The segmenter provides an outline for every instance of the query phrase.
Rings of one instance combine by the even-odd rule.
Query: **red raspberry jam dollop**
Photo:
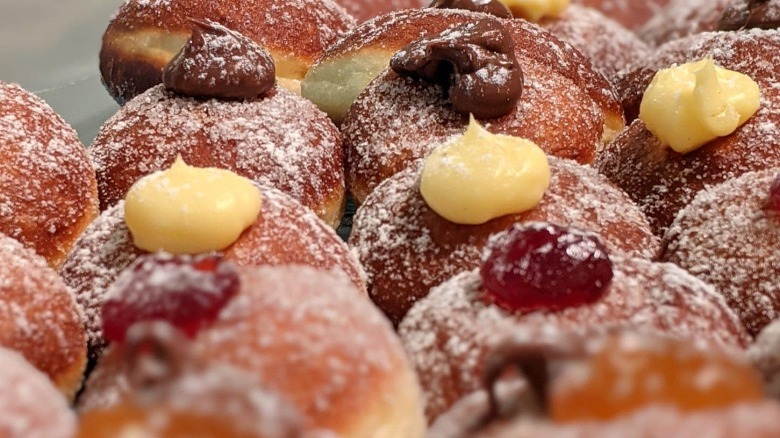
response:
[[[517,225],[491,238],[487,244],[480,273],[483,287],[490,299],[503,308],[510,311],[530,312],[537,310],[556,310],[584,305],[597,301],[604,293],[613,276],[612,265],[605,247],[594,235],[556,225],[543,223]]]
[[[190,337],[194,337],[200,329],[214,321],[220,311],[239,290],[239,276],[235,266],[216,255],[180,256],[159,253],[140,257],[122,273],[109,291],[101,312],[105,340],[122,342],[128,329],[136,322],[158,320],[166,321]]]

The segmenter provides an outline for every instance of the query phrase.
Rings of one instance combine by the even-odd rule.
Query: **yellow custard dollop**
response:
[[[569,0],[498,0],[503,4],[511,11],[514,17],[518,18],[522,18],[532,22],[537,22],[546,17],[556,17],[562,14],[570,4]]]
[[[547,158],[543,150],[531,141],[516,137],[492,134],[477,123],[472,116],[465,134],[436,148],[425,161],[420,182],[421,195],[432,210],[449,221],[461,224],[480,224],[504,215],[522,212],[534,208],[542,198],[550,182],[550,172]]]
[[[137,181],[130,189],[125,200],[125,220],[137,247],[149,251],[161,250],[175,254],[193,254],[224,249],[234,243],[241,233],[255,221],[259,213],[262,201],[260,191],[250,180],[225,169],[209,168],[199,168],[188,165],[178,156],[176,160],[168,170],[156,172]]]
[[[639,117],[653,134],[678,153],[688,153],[719,137],[729,135],[748,120],[758,110],[760,103],[760,92],[758,84],[747,75],[719,67],[709,58],[695,62],[678,65],[657,72],[642,98]]]

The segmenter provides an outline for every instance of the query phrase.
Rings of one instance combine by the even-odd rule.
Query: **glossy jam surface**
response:
[[[750,365],[730,354],[711,347],[699,347],[688,341],[634,334],[622,334],[611,336],[591,358],[565,370],[561,376],[552,383],[550,394],[550,415],[555,421],[564,422],[611,419],[653,404],[671,405],[684,412],[721,408],[742,402],[761,401],[763,394],[760,378]]]
[[[605,247],[595,236],[553,225],[542,223],[523,226],[516,226],[491,239],[485,252],[486,256],[480,271],[483,287],[490,299],[509,311],[555,310],[579,306],[597,301],[604,293],[613,275],[612,266]]]
[[[218,256],[173,256],[161,253],[140,258],[122,274],[110,291],[102,310],[104,338],[109,341],[123,341],[129,327],[139,321],[165,320],[192,338],[201,328],[214,320],[220,311],[239,290],[239,278],[235,267]]]

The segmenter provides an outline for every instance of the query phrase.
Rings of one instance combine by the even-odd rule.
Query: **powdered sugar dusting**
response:
[[[547,30],[561,39],[570,43],[588,57],[596,69],[608,79],[612,80],[619,71],[627,68],[635,62],[643,58],[648,53],[649,49],[635,34],[594,9],[571,4],[560,17],[543,21],[541,25]]]
[[[780,33],[775,30],[749,30],[740,32],[726,32],[706,33],[668,43],[622,78],[619,93],[628,113],[636,114],[643,93],[656,71],[676,63],[682,63],[710,56],[720,66],[746,74],[759,84],[761,99],[758,112],[732,134],[713,140],[696,151],[683,155],[675,153],[651,134],[640,120],[636,120],[597,156],[596,163],[599,170],[627,192],[643,209],[657,233],[662,235],[680,209],[689,203],[699,190],[746,173],[780,165],[780,148],[776,147],[776,138],[780,137],[780,71],[775,66],[780,64]]]
[[[763,171],[747,173],[740,177],[702,191],[680,212],[665,236],[664,259],[676,263],[701,279],[715,286],[729,304],[739,315],[750,332],[755,335],[767,324],[780,316],[780,214],[769,207],[769,188],[773,180],[780,172],[779,167]]]
[[[4,348],[0,348],[0,390],[2,394],[0,401],[0,434],[6,438],[71,438],[76,431],[76,416],[69,408],[64,397],[59,393],[46,376],[34,368],[18,354]]]
[[[636,438],[649,437],[686,438],[696,436],[712,438],[741,438],[772,437],[780,435],[780,404],[769,400],[756,403],[743,403],[722,409],[687,412],[682,412],[670,406],[657,404],[607,422],[580,422],[569,424],[555,424],[545,421],[516,421],[507,426],[491,428],[488,435],[492,438],[530,438],[534,437],[567,438]]]
[[[206,355],[218,356],[240,367],[259,373],[270,387],[290,396],[292,401],[307,414],[326,422],[335,420],[327,418],[331,413],[358,411],[367,398],[376,396],[376,384],[406,364],[403,351],[389,324],[368,300],[362,299],[347,277],[303,267],[289,266],[243,270],[241,282],[247,286],[223,311],[214,326],[201,334],[197,344]]]
[[[262,99],[244,102],[194,99],[178,96],[158,86],[131,101],[104,125],[90,149],[96,167],[102,208],[107,208],[122,199],[132,183],[144,175],[167,168],[179,153],[191,166],[228,168],[261,184],[278,188],[323,216],[334,201],[338,204],[344,192],[341,136],[330,120],[310,102],[288,91],[278,87]]]
[[[627,197],[590,168],[565,160],[549,157],[552,176],[550,186],[538,206],[526,212],[495,219],[483,225],[470,226],[452,223],[440,217],[428,207],[419,192],[420,163],[385,181],[368,197],[355,216],[350,244],[368,273],[369,294],[383,309],[399,319],[412,303],[426,294],[430,288],[459,272],[478,267],[482,249],[490,235],[503,230],[518,222],[547,221],[562,225],[569,225],[601,234],[604,243],[613,253],[647,258],[655,257],[659,247],[658,239],[653,236],[644,216]],[[405,310],[399,313],[397,307],[401,307]]]
[[[504,117],[482,121],[490,131],[529,138],[550,154],[587,163],[591,161],[604,133],[607,118],[620,118],[617,103],[606,79],[595,71],[588,60],[571,46],[560,41],[543,30],[522,20],[503,22],[512,32],[516,47],[516,55],[524,75],[524,88],[516,109]],[[415,159],[422,158],[436,145],[464,131],[468,117],[455,112],[443,97],[443,89],[437,85],[398,76],[389,70],[370,83],[353,104],[342,125],[345,140],[348,187],[360,202],[378,183],[404,168]]]
[[[260,186],[263,202],[261,213],[254,225],[244,232],[237,242],[225,251],[225,257],[240,265],[247,265],[301,263],[325,269],[342,269],[360,288],[364,284],[363,271],[352,258],[346,246],[331,228],[318,219],[314,213],[304,208],[279,191]],[[105,299],[108,288],[125,268],[143,252],[133,245],[132,236],[124,222],[124,201],[106,211],[90,225],[74,247],[61,271],[66,283],[73,289],[86,317],[90,348],[95,352],[102,348],[103,342],[101,331],[100,309]]]
[[[24,243],[49,260],[53,266],[58,264],[70,246],[73,236],[94,213],[95,182],[93,169],[76,132],[43,101],[31,93],[14,84],[0,83],[0,152],[3,158],[0,168],[0,231]]]
[[[398,330],[423,384],[428,417],[434,418],[449,407],[458,398],[479,388],[485,358],[488,351],[509,334],[522,335],[534,340],[552,330],[585,334],[591,330],[606,330],[616,327],[634,327],[685,338],[695,338],[728,346],[743,346],[748,338],[737,318],[714,289],[674,265],[649,262],[644,260],[613,257],[614,277],[604,297],[594,304],[551,313],[538,312],[525,315],[513,315],[483,301],[478,270],[463,273],[432,289],[429,295],[414,306]]]
[[[48,375],[66,392],[76,389],[67,386],[75,383],[66,379],[75,377],[66,374],[73,371],[79,377],[85,358],[85,340],[82,325],[82,319],[73,297],[56,273],[38,256],[15,240],[0,234],[0,283],[0,328],[0,345],[19,351],[33,364]]]
[[[668,5],[663,8],[648,21],[643,28],[638,31],[642,38],[652,44],[659,45],[665,42],[703,32],[716,30],[719,19],[726,8],[734,0],[670,0]]]

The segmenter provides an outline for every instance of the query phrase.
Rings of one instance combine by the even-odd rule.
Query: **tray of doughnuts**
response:
[[[287,437],[464,438],[516,436],[735,437],[780,436],[780,103],[780,0],[215,0],[0,1],[0,255],[0,437]]]

